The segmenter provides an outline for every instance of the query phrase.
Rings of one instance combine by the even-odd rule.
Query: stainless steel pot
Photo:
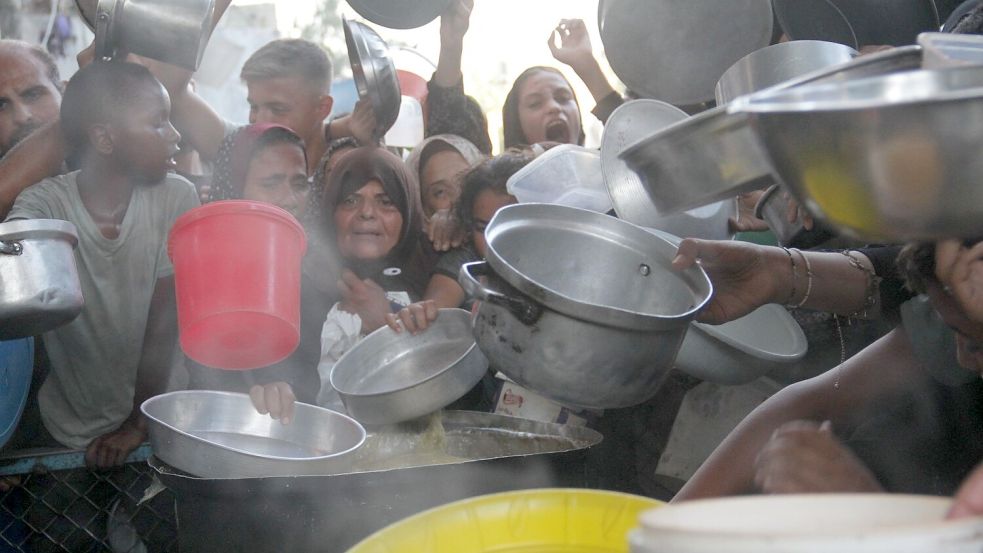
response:
[[[349,414],[364,424],[387,424],[413,419],[438,410],[463,396],[480,381],[487,369],[488,363],[472,336],[470,312],[460,309],[441,309],[437,320],[417,336],[406,332],[397,333],[388,327],[380,328],[360,341],[336,363],[330,376],[331,385],[337,390]]]
[[[375,136],[382,137],[392,127],[398,117],[401,101],[401,91],[394,63],[390,55],[388,45],[373,29],[359,22],[343,19],[343,25],[347,49],[354,80],[360,99],[368,99],[374,112],[376,120]]]
[[[832,66],[848,62],[860,54],[852,48],[838,43],[813,40],[798,40],[771,45],[749,54],[727,69],[716,83],[715,95],[718,106],[724,104],[738,97],[774,86],[793,78]]]
[[[517,382],[562,404],[593,408],[625,407],[643,402],[656,392],[672,364],[689,322],[709,299],[713,287],[699,267],[678,273],[668,267],[677,249],[666,241],[622,220],[583,210],[546,204],[518,204],[501,209],[486,228],[488,262],[464,265],[458,279],[467,293],[482,301],[474,325],[475,338],[493,367]],[[478,282],[477,276],[487,277],[485,285]]]
[[[767,45],[772,35],[773,17],[770,0],[601,0],[598,5],[598,22],[605,53],[615,73],[631,89],[644,97],[661,100],[677,105],[696,104],[712,100],[714,84],[724,71],[743,56]]]
[[[916,71],[834,85],[818,85],[747,98],[732,107],[747,114],[782,181],[808,210],[851,237],[867,240],[926,240],[947,237],[977,237],[983,234],[983,196],[977,183],[983,171],[983,158],[978,153],[979,129],[983,122],[983,67],[962,67],[935,71]]]
[[[286,425],[256,411],[246,394],[212,391],[177,391],[150,398],[142,404],[141,411],[147,417],[150,442],[156,455],[169,464],[196,475],[208,478],[238,478],[289,475],[320,475],[346,472],[351,469],[352,453],[365,442],[366,432],[360,424],[348,416],[326,409],[302,403],[296,403],[293,421]]]
[[[0,340],[7,340],[41,334],[72,321],[83,309],[83,299],[73,250],[78,242],[75,225],[61,220],[34,219],[12,221],[0,224]]]
[[[450,0],[347,0],[348,4],[363,17],[372,22],[385,27],[396,29],[409,29],[424,26],[441,14],[450,4]]]
[[[727,111],[727,106],[721,106],[677,123],[651,134],[624,148],[620,156],[641,178],[650,198],[660,212],[668,214],[698,207],[751,190],[766,188],[777,181],[767,156],[749,127],[746,115]],[[759,93],[795,88],[808,84],[845,82],[870,76],[887,74],[916,69],[921,65],[921,47],[911,46],[857,58],[847,63],[819,70],[779,84]]]
[[[95,20],[95,53],[97,58],[124,57],[128,52],[180,66],[193,71],[199,67],[210,33],[214,11],[214,0],[99,0]]]

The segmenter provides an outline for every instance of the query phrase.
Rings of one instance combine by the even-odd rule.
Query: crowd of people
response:
[[[440,58],[428,86],[426,137],[405,160],[375,140],[379,134],[370,104],[360,101],[351,114],[330,119],[332,65],[322,47],[301,39],[280,39],[263,46],[246,61],[240,76],[248,90],[249,124],[226,122],[194,92],[191,71],[144,58],[95,62],[88,51],[79,56],[81,69],[64,85],[47,51],[18,41],[0,40],[0,216],[10,219],[53,218],[73,222],[80,236],[76,257],[86,307],[76,320],[41,336],[43,383],[35,391],[12,447],[57,446],[86,450],[86,461],[96,469],[120,465],[148,436],[139,405],[186,374],[185,387],[248,392],[259,411],[289,424],[296,400],[344,410],[328,379],[334,363],[364,335],[388,324],[399,332],[423,332],[443,308],[469,306],[457,277],[460,266],[485,256],[484,228],[497,210],[516,201],[506,188],[507,180],[544,150],[562,143],[583,144],[582,109],[565,74],[554,67],[532,66],[517,76],[502,108],[505,152],[494,157],[485,113],[464,90],[461,58],[474,0],[455,0],[440,20]],[[896,329],[827,373],[784,388],[742,422],[679,493],[677,499],[761,492],[884,491],[953,494],[983,456],[983,352],[983,246],[976,241],[865,247],[841,252],[805,251],[744,243],[685,239],[673,264],[681,269],[700,262],[717,290],[701,320],[723,324],[769,302],[832,312],[849,319],[885,318],[901,322]],[[276,365],[250,371],[220,371],[188,360],[178,350],[173,268],[167,254],[167,235],[176,217],[202,203],[230,199],[254,200],[280,206],[304,224],[310,242],[302,273],[300,345],[290,357]],[[596,104],[591,113],[603,122],[624,100],[602,73],[581,20],[561,20],[549,41],[554,58],[584,81]],[[954,513],[983,513],[983,472],[969,481]],[[955,32],[980,32],[983,9],[968,13]],[[477,393],[470,408],[490,408],[495,394]],[[194,151],[208,171],[205,179],[187,163]],[[231,0],[219,0],[216,23]]]

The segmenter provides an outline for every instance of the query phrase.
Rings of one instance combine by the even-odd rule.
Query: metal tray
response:
[[[403,468],[332,475],[233,479],[207,479],[192,477],[152,457],[148,462],[161,482],[176,494],[180,550],[184,553],[219,551],[256,552],[265,551],[343,551],[375,531],[391,523],[434,506],[474,496],[504,491],[546,487],[585,487],[587,479],[585,471],[588,449],[600,443],[602,436],[593,430],[526,420],[487,413],[448,411],[441,415],[448,439],[448,452],[473,439],[474,434],[484,433],[491,439],[478,439],[480,446],[473,449],[475,459],[450,464],[413,466]],[[424,423],[373,429],[366,446],[378,450],[378,458],[411,451],[427,438]],[[510,434],[514,436],[540,436],[557,444],[566,442],[566,450],[510,449],[495,439]]]

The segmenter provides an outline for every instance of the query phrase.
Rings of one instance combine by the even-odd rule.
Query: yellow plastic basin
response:
[[[349,553],[502,553],[512,552],[533,553],[616,553],[628,553],[627,533],[637,526],[640,512],[664,505],[660,501],[628,494],[584,489],[537,489],[479,496],[437,507],[397,522],[377,532],[350,549]]]

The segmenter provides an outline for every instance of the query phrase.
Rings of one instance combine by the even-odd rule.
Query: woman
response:
[[[386,324],[385,316],[422,297],[433,260],[422,249],[422,210],[417,183],[400,158],[379,147],[368,146],[349,151],[339,158],[326,183],[319,220],[320,228],[327,241],[336,247],[342,268],[338,285],[342,299],[332,307],[322,328],[319,372],[322,384],[318,402],[321,406],[341,407],[338,397],[329,384],[330,372],[338,358],[363,336]]]
[[[214,179],[210,190],[209,201],[243,199],[269,203],[284,209],[300,220],[305,215],[309,185],[304,144],[298,135],[286,127],[268,124],[257,124],[244,127],[235,135],[226,153],[216,166]],[[274,365],[250,371],[235,372],[213,369],[188,361],[189,388],[249,392],[259,411],[287,423],[291,416],[295,390],[297,399],[310,403],[315,399],[319,381],[316,370],[320,352],[319,333],[321,321],[335,298],[317,289],[305,273],[301,285],[301,307],[300,344],[290,357]]]
[[[421,198],[424,214],[428,220],[437,212],[451,209],[460,194],[460,179],[469,169],[482,161],[484,157],[472,143],[461,137],[449,134],[430,136],[416,147],[405,162],[420,184]]]

